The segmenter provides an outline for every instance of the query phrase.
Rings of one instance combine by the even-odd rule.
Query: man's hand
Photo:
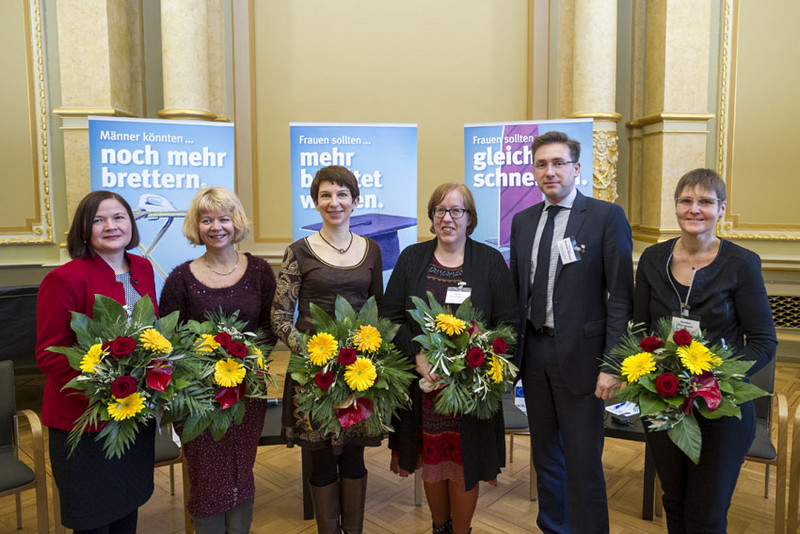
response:
[[[416,353],[416,370],[419,375],[431,384],[434,384],[442,378],[436,373],[430,373],[432,366],[422,352]]]
[[[598,376],[596,387],[595,396],[601,399],[606,400],[614,396],[616,390],[620,389],[622,383],[620,379],[613,375],[601,371]]]

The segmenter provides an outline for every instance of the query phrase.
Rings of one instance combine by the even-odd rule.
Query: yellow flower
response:
[[[678,346],[676,352],[685,368],[695,375],[699,375],[706,371],[710,370],[713,366],[713,358],[717,358],[704,345],[696,341],[692,341],[690,345],[686,346]]]
[[[503,382],[503,364],[501,360],[496,356],[489,356],[489,368],[488,375],[492,380],[496,384]]]
[[[211,353],[214,350],[220,347],[220,344],[215,340],[213,335],[207,334],[201,334],[196,344],[198,353],[199,352]]]
[[[252,352],[252,354],[257,356],[257,364],[260,369],[264,369],[264,362],[263,353],[257,346],[253,345],[251,348]]]
[[[317,366],[323,366],[332,358],[337,354],[338,344],[336,340],[331,334],[323,332],[315,335],[311,338],[307,345],[310,361]]]
[[[112,396],[114,402],[108,403],[107,408],[110,416],[116,421],[120,421],[134,417],[144,409],[144,399],[140,392],[135,392],[130,395],[121,399]]]
[[[459,335],[466,327],[465,322],[449,314],[438,314],[435,319],[436,323],[436,326],[450,336]]]
[[[360,391],[364,391],[370,388],[375,382],[377,378],[377,373],[374,365],[370,359],[362,357],[358,357],[356,362],[346,367],[344,377],[347,384],[352,390]]]
[[[370,325],[361,325],[354,335],[353,340],[358,350],[364,352],[375,352],[380,347],[382,340],[380,333],[376,328]]]
[[[102,346],[101,344],[94,344],[89,349],[80,362],[80,368],[83,373],[97,373],[101,357],[103,353]]]
[[[234,387],[239,385],[244,380],[246,373],[246,369],[233,358],[226,358],[228,359],[216,361],[214,377],[216,383],[223,387]]]
[[[621,374],[629,383],[637,382],[642,377],[656,370],[656,365],[651,353],[647,352],[642,352],[628,357],[623,360],[621,368]]]
[[[710,358],[712,367],[718,367],[722,365],[724,361],[720,357],[713,353],[710,353]]]
[[[163,335],[153,328],[145,330],[139,337],[139,340],[145,348],[166,354],[172,351],[172,345]]]

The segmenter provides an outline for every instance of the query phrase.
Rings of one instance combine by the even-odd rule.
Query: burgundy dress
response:
[[[310,332],[314,330],[310,314],[310,303],[314,303],[333,317],[336,295],[342,295],[355,310],[359,310],[370,296],[375,296],[379,304],[383,295],[382,260],[379,245],[367,237],[367,248],[361,261],[357,265],[346,267],[334,266],[323,261],[313,252],[305,239],[298,240],[287,247],[278,280],[277,290],[272,312],[272,328],[293,353],[299,353],[301,348],[297,339],[298,332]],[[296,413],[293,397],[296,384],[287,373],[283,403],[283,424],[288,446],[292,446],[295,442],[313,448],[321,448],[329,444],[329,439],[316,430],[308,428],[303,418]],[[364,445],[378,445],[381,437],[373,438],[359,434],[364,425],[356,424],[343,431],[345,443]],[[299,310],[296,325],[294,321],[295,305]]]
[[[221,514],[250,500],[255,494],[253,469],[259,440],[263,426],[267,404],[265,400],[246,399],[246,412],[241,425],[232,424],[226,434],[219,441],[215,441],[208,430],[183,446],[187,461],[191,489],[187,508],[192,516],[205,517]],[[199,282],[191,272],[188,261],[173,269],[166,282],[161,295],[161,314],[166,315],[175,310],[180,311],[180,321],[204,320],[206,311],[223,309],[227,314],[239,309],[239,319],[247,322],[246,330],[261,329],[266,335],[268,344],[273,345],[275,340],[270,328],[269,316],[276,285],[272,269],[266,261],[246,253],[247,267],[245,273],[239,281],[227,288],[210,288]]]

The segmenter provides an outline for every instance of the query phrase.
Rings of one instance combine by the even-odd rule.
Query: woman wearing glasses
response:
[[[757,254],[715,236],[715,226],[726,210],[726,186],[718,174],[708,169],[694,169],[680,179],[675,190],[676,217],[681,230],[680,237],[650,247],[643,252],[637,269],[633,313],[634,322],[647,324],[652,328],[660,317],[682,314],[685,321],[697,323],[711,343],[725,343],[744,359],[756,362],[747,373],[751,375],[769,363],[775,355],[777,341],[770,307],[762,276],[760,259]],[[648,432],[646,436],[664,492],[663,501],[669,533],[700,532],[726,533],[727,513],[742,463],[754,437],[756,423],[753,401],[741,405],[742,418],[727,417],[711,420],[694,411],[702,433],[702,448],[699,463],[695,465],[670,440],[666,431]]]
[[[401,327],[395,339],[396,344],[416,365],[416,373],[433,384],[442,377],[430,372],[431,366],[413,337],[421,332],[405,310],[413,308],[411,296],[425,297],[426,291],[431,291],[439,301],[457,309],[458,303],[448,296],[448,289],[462,286],[469,291],[473,306],[482,312],[488,324],[493,327],[499,323],[514,324],[518,312],[509,271],[500,253],[491,247],[474,241],[468,237],[477,225],[478,219],[472,194],[463,184],[448,183],[437,187],[430,198],[427,209],[435,239],[407,247],[401,254],[391,276],[384,298],[382,313]],[[414,380],[410,393],[413,400],[412,411],[402,412],[395,424],[395,433],[390,436],[390,447],[393,451],[391,470],[405,478],[421,465],[423,482],[433,521],[433,534],[469,532],[479,493],[478,482],[485,481],[496,486],[496,477],[505,463],[504,421],[501,411],[489,420],[480,420],[472,416],[448,417],[436,412],[434,405],[437,392],[422,393]]]

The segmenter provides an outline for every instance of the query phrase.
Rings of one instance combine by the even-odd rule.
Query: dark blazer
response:
[[[112,268],[99,256],[75,259],[51,271],[40,284],[37,302],[37,333],[36,354],[37,364],[46,377],[42,408],[42,421],[44,425],[66,431],[72,430],[74,422],[87,409],[88,403],[86,396],[70,394],[66,391],[61,391],[62,387],[80,372],[70,367],[67,356],[45,350],[50,346],[72,346],[76,341],[76,337],[70,326],[71,312],[76,311],[91,316],[96,293],[115,299],[121,303],[125,303],[123,284],[117,282]],[[130,265],[131,282],[142,296],[149,296],[156,307],[156,298],[153,269],[149,261],[139,256],[125,253]]]
[[[751,375],[769,363],[775,355],[777,342],[773,318],[761,271],[761,262],[757,254],[726,240],[721,240],[717,257],[712,263],[696,272],[689,297],[690,313],[701,317],[701,326],[712,343],[723,340],[746,360],[753,360],[756,364],[748,371]],[[668,264],[676,239],[650,246],[641,255],[637,269],[634,299],[633,319],[637,322],[643,322],[652,328],[660,317],[669,316],[680,309],[679,300],[667,274]]]
[[[388,284],[381,307],[381,314],[401,326],[394,340],[397,347],[413,362],[421,347],[412,338],[422,331],[406,311],[414,308],[410,296],[418,296],[427,299],[425,292],[425,272],[432,259],[437,243],[435,239],[406,247],[400,255]],[[495,326],[501,323],[514,325],[517,318],[517,301],[511,290],[510,274],[501,255],[497,250],[468,238],[465,247],[463,270],[463,279],[472,290],[471,299],[474,307],[483,312],[487,324]],[[505,465],[505,445],[503,416],[501,410],[493,419],[481,420],[471,416],[462,416],[460,426],[466,490],[471,490],[479,480],[494,480]],[[403,411],[394,422],[395,432],[390,435],[389,447],[399,453],[399,466],[412,473],[416,467],[421,437],[419,426],[421,421],[420,392],[417,379],[412,384],[410,394],[414,402],[412,411]]]
[[[565,237],[573,236],[578,246],[584,247],[581,260],[564,266],[558,260],[553,296],[555,339],[560,370],[572,392],[579,395],[594,392],[602,358],[614,346],[625,331],[632,312],[633,280],[631,231],[623,210],[615,204],[586,197],[578,192],[569,216]],[[525,328],[527,321],[532,247],[536,231],[544,205],[544,201],[516,214],[512,222],[510,267],[515,289],[521,304],[518,318],[520,330],[516,354],[517,365],[521,367],[525,343]]]

